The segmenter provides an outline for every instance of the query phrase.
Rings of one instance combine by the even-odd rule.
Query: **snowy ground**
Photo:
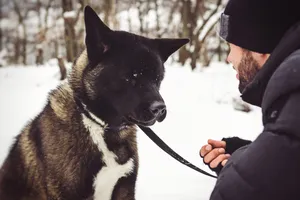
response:
[[[166,67],[166,76],[162,84],[161,92],[166,102],[168,109],[168,115],[165,121],[154,125],[153,128],[166,143],[188,160],[203,169],[209,171],[200,158],[198,153],[201,146],[206,143],[208,138],[219,139],[225,136],[233,136],[238,135],[247,139],[254,139],[261,130],[261,114],[259,108],[254,108],[253,112],[247,114],[234,110],[230,102],[232,97],[239,95],[235,78],[235,73],[230,66],[216,63],[203,71],[190,72],[189,68],[183,68],[176,65]],[[51,66],[39,67],[22,67],[0,68],[0,166],[5,156],[13,138],[29,119],[36,115],[44,105],[48,92],[58,84],[59,74],[58,67]],[[138,144],[140,156],[140,165],[137,189],[136,199],[148,200],[152,199],[163,200],[207,200],[216,181],[182,165],[159,149],[149,138],[139,131],[138,138]]]

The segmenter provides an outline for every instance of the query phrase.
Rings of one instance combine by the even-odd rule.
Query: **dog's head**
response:
[[[128,122],[140,125],[147,126],[153,125],[156,121],[161,122],[166,116],[166,106],[162,97],[159,92],[160,84],[164,77],[164,63],[168,58],[172,54],[189,41],[188,39],[152,39],[121,31],[114,31],[107,27],[93,10],[88,5],[84,12],[85,16],[86,38],[86,50],[79,58],[71,76],[71,83],[77,95],[87,106],[90,111],[108,123],[115,124],[122,122]]]

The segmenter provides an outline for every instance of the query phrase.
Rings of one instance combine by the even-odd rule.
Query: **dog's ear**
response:
[[[172,39],[167,38],[163,39],[154,39],[158,49],[160,55],[164,63],[167,60],[169,56],[173,54],[173,53],[179,49],[184,45],[188,43],[190,40],[186,38],[176,39]]]
[[[84,10],[84,16],[86,31],[86,37],[85,41],[87,50],[88,57],[90,61],[97,61],[110,47],[110,42],[109,33],[112,32],[101,20],[98,16],[96,12],[89,6],[86,6]]]

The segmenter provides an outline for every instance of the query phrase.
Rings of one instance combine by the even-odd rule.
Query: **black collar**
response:
[[[83,104],[79,99],[75,97],[74,100],[75,98],[75,102],[77,106],[78,107],[80,112],[83,114],[89,119],[103,128],[105,128],[105,124],[102,124],[96,120],[93,116],[92,117],[89,110],[88,112],[88,108],[87,110],[86,105]]]
[[[268,60],[257,74],[252,82],[248,84],[242,93],[241,98],[245,101],[253,105],[257,106],[261,106],[265,90],[270,79],[273,74],[279,66],[284,60],[286,58],[292,53],[296,50],[300,48],[300,22],[296,23],[284,36],[273,52],[271,54]]]
[[[88,110],[85,104],[83,104],[81,100],[75,97],[74,99],[77,106],[80,112],[86,116],[89,119],[100,126],[106,131],[110,130],[111,131],[121,131],[129,127],[128,126],[127,124],[121,124],[120,126],[112,127],[107,124],[103,123],[101,123],[97,120],[90,114],[92,112]]]

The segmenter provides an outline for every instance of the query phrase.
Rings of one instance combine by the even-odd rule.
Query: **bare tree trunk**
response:
[[[54,51],[52,56],[53,58],[57,58],[58,56],[59,49],[59,45],[57,40],[54,40],[53,43],[54,47]]]
[[[190,33],[189,27],[188,25],[190,20],[189,20],[191,5],[191,1],[189,0],[185,1],[183,1],[182,10],[182,25],[183,23],[182,31],[180,37],[189,37]],[[190,56],[188,51],[187,51],[186,47],[182,47],[179,51],[179,62],[183,65],[189,56]]]
[[[21,50],[22,62],[25,66],[26,65],[27,57],[27,28],[25,24],[25,19],[26,19],[29,12],[29,10],[25,10],[25,12],[23,15],[21,12],[20,7],[17,2],[16,0],[13,0],[14,10],[16,13],[18,17],[19,24],[20,24],[23,30],[22,31],[23,36],[22,43],[22,52]],[[19,48],[19,39],[16,40],[18,41],[16,46]],[[17,36],[19,36],[18,34]]]
[[[213,29],[218,22],[218,20],[216,20],[210,27],[203,38],[202,39],[200,46],[199,52],[202,52],[202,48],[205,48],[203,47],[206,41],[206,40],[211,33],[214,29]]]
[[[212,57],[209,57],[208,52],[208,51],[207,47],[203,47],[202,50],[203,59],[202,64],[203,62],[203,67],[208,67],[211,61]]]
[[[78,32],[76,38],[77,36],[78,52],[82,52],[85,48],[85,43],[84,39],[85,27],[83,26],[81,26]],[[87,5],[89,5],[89,0],[79,0],[79,2],[81,6],[82,9],[83,8]],[[83,24],[84,24],[84,20],[85,19],[81,18],[77,20],[82,22],[80,23]],[[81,9],[78,11],[80,12]]]
[[[189,0],[185,1],[183,1],[182,14],[182,20],[183,26],[182,33],[182,37],[188,37],[189,35],[189,26],[188,28],[189,20],[189,14],[191,6],[191,1]]]
[[[106,25],[109,25],[110,20],[109,19],[110,12],[111,8],[111,0],[106,0],[104,4],[104,11],[105,15],[103,20]]]
[[[22,62],[25,66],[27,63],[27,28],[23,20],[22,26],[23,32],[22,47]]]
[[[104,12],[105,14],[104,19],[104,23],[108,25],[113,28],[117,28],[118,25],[117,22],[115,15],[116,17],[116,0],[106,0],[104,4]]]
[[[160,25],[160,21],[159,12],[157,11],[159,11],[158,7],[159,9],[158,0],[154,0],[155,5],[156,17],[156,33],[157,37],[161,37],[160,30],[161,30]]]
[[[53,0],[48,0],[48,3],[46,7],[46,12],[44,20],[44,22],[45,26],[44,31],[45,36],[47,32],[49,27],[48,24],[49,12],[49,8],[50,10],[52,3],[55,1]]]
[[[196,4],[194,9],[193,12],[193,13],[195,17],[195,22],[198,18],[203,19],[203,17],[205,13],[205,4],[204,6],[205,0],[196,0]]]
[[[65,33],[66,52],[67,56],[67,61],[69,62],[73,62],[73,61],[77,55],[77,46],[75,30],[74,24],[75,26],[74,19],[64,17]],[[74,11],[73,10],[72,0],[62,0],[63,14],[66,12],[70,11]]]
[[[144,26],[144,10],[146,9],[143,9],[143,1],[141,0],[137,0],[138,14],[140,25],[140,30],[139,30],[141,34],[144,34],[145,33]]]
[[[58,62],[58,65],[60,70],[61,76],[60,80],[64,80],[66,78],[67,72],[63,58],[59,57],[57,58]]]
[[[14,53],[15,51],[14,58],[14,62],[17,63],[19,62],[20,52],[20,48],[21,44],[19,43],[21,43],[19,35],[19,31],[17,29],[16,34],[16,36],[14,44]]]
[[[37,0],[36,4],[37,2],[37,8],[38,20],[39,18],[38,23],[38,29],[41,30],[42,28],[42,20],[41,9],[42,5],[41,0]]]
[[[43,63],[44,57],[44,53],[43,48],[44,44],[43,43],[47,42],[47,40],[46,35],[49,28],[48,22],[49,14],[49,8],[50,10],[52,3],[55,1],[53,0],[48,0],[48,2],[46,6],[42,6],[41,0],[37,0],[37,12],[39,20],[38,23],[39,33],[38,31],[36,42],[36,65],[42,65]],[[41,7],[45,9],[45,15],[43,16],[41,11]],[[43,24],[43,17],[44,19],[44,27]]]
[[[150,6],[151,2],[152,1],[147,0],[149,1],[144,2],[146,3],[146,6],[143,13],[143,17],[145,17],[148,13],[151,8]],[[144,34],[145,36],[149,36],[149,23],[147,19],[144,29]]]
[[[43,49],[41,48],[37,48],[36,57],[36,65],[38,66],[43,64]]]
[[[74,27],[70,26],[72,25],[67,25],[66,29],[66,33],[67,45],[66,45],[68,49],[67,50],[67,60],[70,62],[72,62],[77,54],[77,46],[75,40],[75,31]]]
[[[192,53],[191,51],[191,67],[193,71],[196,67],[196,66],[200,53],[201,46],[201,42],[197,40],[193,42],[195,43],[194,44],[195,48],[194,49]]]
[[[203,22],[200,27],[196,30],[196,34],[195,34],[192,36],[191,37],[193,38],[194,50],[195,51],[191,52],[191,65],[192,69],[194,69],[196,68],[196,64],[200,56],[200,55],[204,56],[204,64],[205,66],[208,62],[206,61],[209,60],[208,57],[208,55],[206,55],[206,50],[204,51],[203,52],[202,48],[207,48],[203,46],[205,46],[205,42],[207,37],[213,29],[216,23],[213,24],[206,33],[204,37],[203,37],[201,41],[199,41],[199,36],[202,32],[211,18],[213,16],[216,14],[222,2],[222,0],[218,0],[216,7],[213,11],[211,11],[208,17],[204,19],[203,18]]]

